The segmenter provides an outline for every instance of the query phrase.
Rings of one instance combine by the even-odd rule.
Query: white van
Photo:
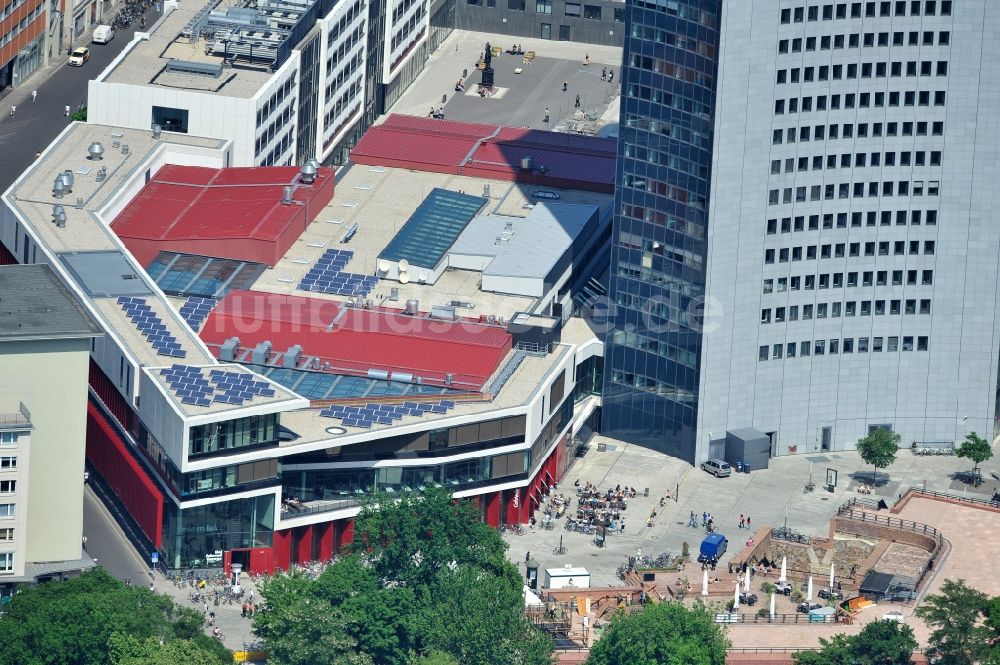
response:
[[[94,29],[92,40],[92,42],[96,44],[106,44],[114,38],[114,31],[112,27],[108,25],[101,25]]]

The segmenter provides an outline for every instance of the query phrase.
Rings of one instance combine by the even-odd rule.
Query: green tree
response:
[[[973,475],[977,472],[980,464],[985,461],[991,458],[993,454],[991,444],[974,432],[970,432],[965,439],[955,451],[956,457],[970,459],[974,464]]]
[[[143,640],[116,632],[109,637],[108,647],[110,662],[114,665],[219,665],[230,662],[232,658],[220,659],[219,654],[192,641],[176,639],[161,643],[159,639],[151,637]]]
[[[168,641],[176,639],[190,640],[201,649],[215,654],[220,659],[232,656],[227,650],[200,630],[201,619],[193,609],[177,607],[167,596],[154,594],[144,587],[128,587],[98,568],[66,582],[43,584],[27,588],[14,596],[0,620],[0,665],[111,665],[108,644],[113,632],[143,640],[150,638]]]
[[[408,665],[460,665],[458,660],[449,654],[438,650],[432,650],[423,655],[415,655],[410,658]]]
[[[69,118],[72,121],[87,122],[87,107],[83,107],[83,108],[72,112]]]
[[[930,648],[950,665],[971,665],[987,655],[991,627],[980,621],[984,613],[989,611],[988,599],[986,595],[966,585],[964,579],[954,580],[944,580],[938,594],[928,595],[914,613],[932,628],[928,641]]]
[[[646,606],[643,612],[632,614],[617,613],[600,639],[591,650],[585,665],[660,665],[664,663],[691,665],[724,665],[730,644],[723,631],[707,608],[699,604],[690,609],[675,601]]]
[[[314,581],[299,574],[282,575],[264,584],[261,591],[266,609],[255,614],[254,631],[267,641],[269,656],[277,665],[372,662],[382,665],[410,665],[422,658],[440,658],[442,653],[463,665],[550,665],[553,643],[524,618],[523,583],[516,567],[505,558],[506,545],[496,531],[481,522],[479,511],[467,500],[457,500],[437,487],[422,495],[400,497],[380,496],[364,506],[355,526],[354,554],[339,559]]]
[[[364,504],[355,525],[354,551],[368,560],[381,580],[409,583],[426,584],[432,581],[443,566],[468,564],[497,574],[507,569],[506,546],[498,532],[482,521],[479,511],[471,501],[455,501],[447,490],[430,486],[422,494],[408,493],[396,499],[387,494],[375,495]]]
[[[894,621],[878,620],[865,625],[858,635],[836,635],[829,639],[820,638],[821,649],[817,651],[805,651],[792,654],[796,665],[909,665],[912,661],[912,654],[918,645],[909,626]]]
[[[551,640],[532,626],[524,614],[523,584],[513,584],[507,575],[497,575],[467,566],[461,566],[454,570],[447,568],[439,572],[438,580],[433,589],[433,596],[425,599],[429,604],[431,619],[427,641],[433,647],[450,654],[464,665],[547,665],[551,663],[553,646]]]
[[[858,440],[857,449],[863,461],[874,466],[873,483],[877,482],[877,472],[879,468],[887,468],[895,461],[900,441],[900,435],[887,429],[880,427],[870,432],[866,437]]]
[[[269,616],[266,629],[261,629],[255,617],[255,632],[266,640],[269,664],[278,665],[373,665],[374,661],[366,654],[359,653],[356,640],[348,633],[348,623],[342,613],[310,595],[304,595],[292,599],[287,605],[272,610],[268,599],[268,609],[261,613]]]

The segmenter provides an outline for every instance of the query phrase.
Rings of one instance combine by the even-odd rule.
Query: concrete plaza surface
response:
[[[740,550],[755,528],[785,526],[809,536],[826,536],[829,518],[844,501],[859,496],[856,489],[859,482],[871,483],[872,469],[854,452],[835,452],[773,458],[768,469],[719,479],[683,462],[640,447],[597,436],[590,443],[587,454],[573,463],[556,492],[571,497],[571,507],[566,514],[574,514],[577,503],[574,481],[591,482],[602,491],[620,484],[636,487],[642,494],[647,486],[651,496],[630,501],[624,515],[626,526],[624,533],[609,533],[603,548],[595,547],[593,536],[564,530],[565,518],[559,520],[553,530],[530,529],[522,536],[506,533],[510,559],[523,565],[525,553],[530,551],[542,569],[570,564],[591,570],[591,586],[614,586],[621,583],[615,571],[625,558],[639,553],[654,556],[662,552],[679,554],[685,541],[695,553],[706,531],[685,526],[692,510],[700,522],[703,511],[711,514],[718,530],[731,541],[723,563]],[[950,456],[920,457],[903,448],[891,468],[879,471],[879,484],[871,498],[886,498],[890,504],[910,486],[961,494],[952,475],[970,469],[970,462]],[[829,493],[824,484],[828,467],[838,471],[838,486]],[[988,481],[969,496],[988,497],[994,482]],[[740,514],[750,517],[753,528],[749,531],[737,528]],[[669,489],[674,496],[660,509],[659,500]],[[654,507],[658,513],[653,526],[647,527],[647,518]],[[553,554],[562,537],[567,554]],[[804,487],[811,477],[816,489],[806,494]],[[606,452],[598,451],[598,443],[606,443]]]
[[[444,107],[445,119],[539,129],[564,130],[574,111],[576,95],[580,95],[582,109],[617,123],[617,102],[622,51],[619,47],[505,37],[484,33],[455,30],[429,59],[422,73],[391,109],[390,113],[427,116],[430,109]],[[529,64],[522,64],[522,57],[503,53],[492,60],[496,87],[504,90],[500,96],[489,98],[454,91],[455,83],[463,78],[467,92],[475,89],[481,74],[475,67],[487,42],[506,51],[517,41],[524,51],[535,50],[536,58]],[[603,67],[616,72],[613,83],[600,80]],[[544,111],[550,109],[550,123],[544,123]],[[590,65],[582,64],[589,54]],[[562,91],[563,82],[567,83],[567,93]],[[513,73],[516,68],[522,69],[520,74]]]

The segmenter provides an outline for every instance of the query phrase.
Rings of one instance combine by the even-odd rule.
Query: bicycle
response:
[[[519,536],[523,535],[527,532],[522,525],[518,524],[512,524],[514,525],[509,525],[508,530],[515,535]]]

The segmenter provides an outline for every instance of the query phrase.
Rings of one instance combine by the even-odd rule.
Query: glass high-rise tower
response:
[[[613,329],[606,338],[602,430],[609,435],[643,444],[685,459],[694,460],[701,340],[700,315],[705,288],[709,198],[713,148],[715,93],[721,0],[628,0],[623,62],[616,212],[613,226],[609,296],[613,310]]]
[[[1000,224],[996,165],[1000,160],[1000,128],[994,120],[1000,75],[1000,3],[981,0],[629,0],[626,13],[619,166],[610,284],[614,329],[606,339],[602,426],[606,433],[696,462],[725,453],[723,442],[753,442],[760,457],[852,449],[874,427],[899,432],[904,446],[951,446],[973,431],[990,440],[997,430],[1000,354]]]

